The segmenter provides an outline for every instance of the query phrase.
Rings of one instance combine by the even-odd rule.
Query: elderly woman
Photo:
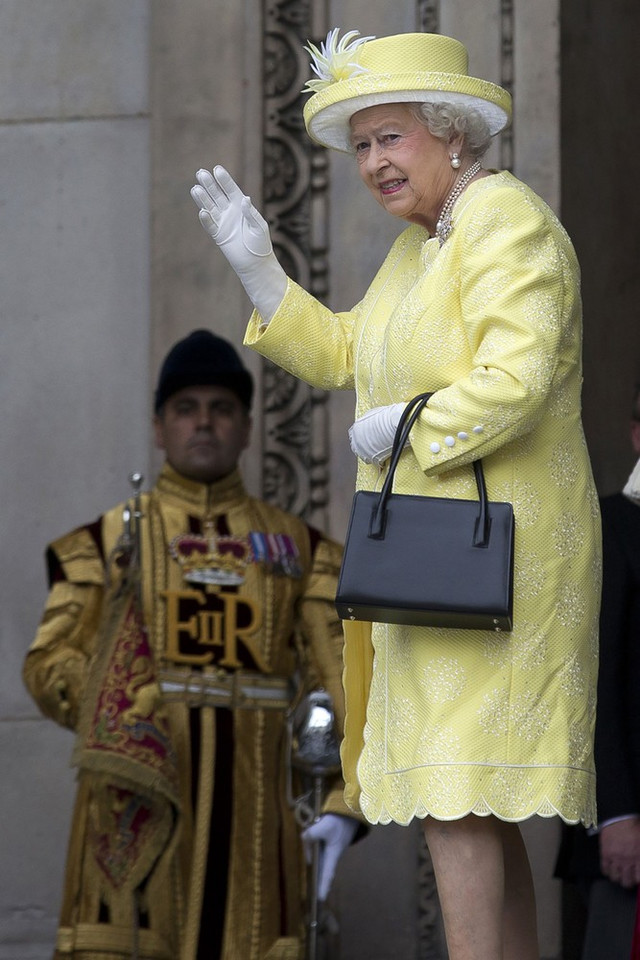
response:
[[[480,160],[492,137],[508,124],[512,107],[506,90],[468,75],[466,49],[454,39],[421,33],[374,39],[332,31],[320,50],[310,46],[316,75],[304,113],[307,130],[316,142],[353,156],[364,183],[387,212],[408,222],[361,302],[345,313],[333,313],[284,275],[272,251],[267,225],[223,168],[199,172],[193,192],[202,224],[231,262],[256,307],[244,341],[295,375],[322,389],[356,389],[358,410],[349,436],[358,460],[358,488],[374,489],[383,473],[401,411],[414,394],[434,391],[401,457],[395,480],[396,491],[466,499],[476,496],[471,463],[482,457],[490,498],[513,503],[516,522],[514,626],[511,633],[347,623],[344,678],[348,712],[343,757],[348,802],[372,823],[407,823],[419,816],[433,860],[451,960],[533,960],[538,957],[534,899],[528,862],[517,823],[535,815],[591,824],[595,823],[593,737],[600,572],[599,511],[580,419],[581,367],[581,310],[578,263],[566,231],[542,200],[509,173],[483,169]]]

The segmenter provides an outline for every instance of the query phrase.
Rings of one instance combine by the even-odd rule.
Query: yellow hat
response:
[[[371,106],[399,102],[449,102],[473,108],[484,117],[493,136],[507,126],[511,118],[511,97],[507,91],[495,84],[468,76],[468,54],[463,44],[452,38],[435,34],[411,33],[381,38],[360,37],[358,31],[349,31],[339,40],[338,29],[333,29],[319,49],[310,43],[306,48],[312,55],[312,68],[318,79],[309,80],[304,92],[314,93],[304,106],[304,121],[310,137],[321,145],[345,152],[351,151],[349,122],[354,113]]]

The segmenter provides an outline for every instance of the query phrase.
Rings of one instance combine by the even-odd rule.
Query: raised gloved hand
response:
[[[380,465],[390,456],[398,423],[407,404],[396,403],[385,406],[373,408],[356,420],[349,429],[349,436],[351,448],[354,454],[365,462]]]
[[[219,246],[241,281],[249,297],[265,322],[270,322],[285,294],[287,286],[287,278],[273,251],[268,224],[253,205],[249,197],[245,196],[225,168],[217,164],[211,173],[200,169],[196,175],[197,184],[189,191],[199,210],[199,218],[203,227]]]
[[[346,848],[351,844],[357,829],[358,824],[356,820],[346,816],[328,813],[322,815],[312,824],[303,831],[301,835],[307,860],[310,861],[312,845],[317,842],[320,848],[319,855],[318,899],[322,902],[327,898],[335,873],[338,861]]]

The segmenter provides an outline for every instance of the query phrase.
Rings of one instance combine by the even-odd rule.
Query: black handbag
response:
[[[465,500],[398,494],[392,492],[395,470],[413,425],[432,393],[419,395],[407,404],[396,431],[387,478],[380,492],[359,491],[354,495],[336,597],[336,608],[341,619],[360,620],[423,626],[510,631],[513,624],[513,584],[514,520],[512,504],[488,501],[481,460],[473,462],[479,500]]]

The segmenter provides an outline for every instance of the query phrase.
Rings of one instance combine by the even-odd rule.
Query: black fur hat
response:
[[[251,408],[253,389],[253,380],[251,374],[243,365],[237,352],[229,342],[205,329],[194,331],[183,339],[175,343],[167,355],[161,367],[156,391],[154,409],[157,414],[169,396],[186,387],[210,385],[226,387],[235,393],[247,409]]]

